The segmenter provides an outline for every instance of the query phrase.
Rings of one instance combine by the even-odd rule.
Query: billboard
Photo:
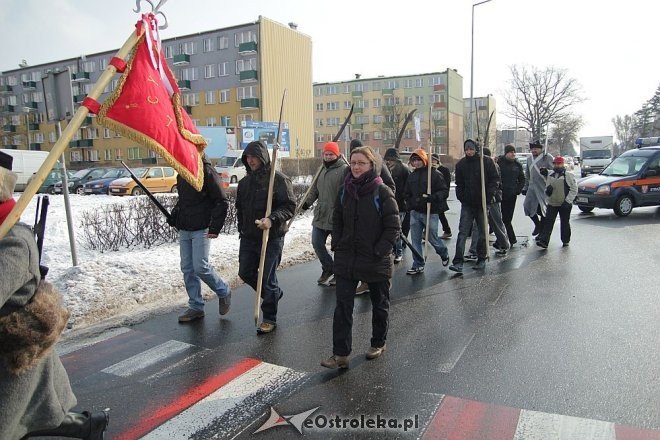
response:
[[[226,151],[236,149],[236,129],[233,127],[210,127],[198,126],[197,128],[208,144],[205,150],[206,155],[211,159],[219,158],[225,155]]]
[[[243,121],[241,124],[242,136],[241,149],[243,149],[251,142],[257,140],[264,141],[269,149],[272,149],[273,145],[275,144],[278,130],[278,123],[272,122]],[[288,153],[290,150],[290,145],[288,123],[282,122],[282,131],[280,145],[280,151]]]

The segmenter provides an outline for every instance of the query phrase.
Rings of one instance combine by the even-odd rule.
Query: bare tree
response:
[[[514,64],[510,69],[512,77],[510,81],[511,89],[505,93],[505,101],[508,108],[505,114],[512,118],[517,118],[522,124],[526,124],[534,139],[543,139],[547,125],[557,123],[568,114],[573,106],[585,100],[581,95],[581,87],[576,79],[569,77],[567,70],[550,67],[543,69],[520,67]]]
[[[551,138],[552,144],[555,148],[554,152],[564,156],[575,156],[576,154],[574,146],[574,143],[579,143],[578,133],[584,124],[582,117],[570,114],[566,114],[557,119],[552,126],[552,133]]]
[[[389,134],[385,139],[395,140],[397,135],[403,126],[406,116],[412,109],[411,107],[401,104],[398,98],[392,98],[391,104],[382,105],[382,115],[384,120],[382,126],[384,130]],[[394,145],[393,141],[392,148]]]
[[[620,152],[633,148],[636,145],[634,144],[635,140],[638,137],[637,122],[635,115],[625,115],[622,117],[618,115],[611,120],[615,128],[617,139],[618,137]]]

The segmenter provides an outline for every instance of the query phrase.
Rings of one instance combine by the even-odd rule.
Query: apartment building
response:
[[[402,76],[363,78],[357,73],[354,80],[314,84],[314,121],[315,155],[320,157],[323,145],[334,137],[347,116],[350,108],[354,104],[354,111],[349,124],[340,140],[340,145],[348,153],[350,139],[359,139],[383,154],[387,148],[394,146],[397,134],[402,126],[406,114],[414,109],[420,118],[420,142],[416,138],[415,124],[412,120],[406,128],[399,149],[403,151],[412,151],[420,145],[427,149],[430,143],[432,151],[447,156],[443,161],[455,160],[462,156],[463,131],[463,78],[453,68],[445,71]]]
[[[511,129],[498,130],[498,153],[502,154],[504,150],[504,146],[511,144],[516,148],[516,152],[526,153],[529,152],[529,143],[532,141],[530,132],[525,128],[520,127],[516,130],[515,128]]]
[[[497,142],[496,135],[497,135],[496,122],[496,99],[490,94],[484,97],[473,97],[474,103],[472,107],[473,116],[473,128],[471,128],[470,113],[470,98],[464,98],[465,139],[472,137],[486,142],[492,153],[495,154]],[[492,113],[492,119],[489,126],[489,119]],[[488,127],[488,133],[485,132]],[[471,135],[471,129],[473,130]]]
[[[184,106],[197,126],[221,126],[235,128],[240,142],[241,127],[252,122],[278,122],[283,90],[288,90],[282,121],[288,124],[290,139],[298,139],[298,148],[290,154],[312,155],[314,135],[312,112],[313,104],[312,87],[312,45],[310,37],[298,31],[295,24],[284,25],[260,16],[256,22],[162,40],[162,46],[169,65],[178,81]],[[57,139],[55,124],[48,121],[41,78],[51,71],[71,70],[74,103],[76,108],[91,90],[116,50],[112,50],[33,66],[22,65],[19,69],[0,73],[0,108],[2,148],[50,150]],[[94,117],[90,115],[71,141],[65,155],[68,165],[74,169],[96,166],[116,165],[119,159],[133,165],[163,162],[152,151],[97,124]],[[103,101],[117,86],[120,77],[118,73],[104,91],[98,102]]]

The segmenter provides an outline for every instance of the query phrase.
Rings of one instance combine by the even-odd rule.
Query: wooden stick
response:
[[[424,260],[428,259],[428,253],[429,231],[430,227],[431,207],[430,195],[431,193],[431,184],[432,162],[432,154],[431,150],[432,146],[431,142],[432,136],[432,107],[430,107],[429,116],[429,141],[427,159],[427,194],[429,198],[427,198],[427,207],[425,233]]]
[[[5,220],[0,226],[0,238],[1,240],[20,219],[21,215],[59,158],[64,152],[72,138],[83,123],[89,111],[86,107],[81,105],[77,110],[69,123],[39,169],[31,180],[14,207]],[[110,82],[113,76],[116,72],[116,68],[109,64],[87,97],[95,100],[99,99],[105,88]],[[125,60],[138,41],[139,37],[136,32],[132,32],[124,44],[119,50],[115,56]]]
[[[272,201],[274,189],[274,182],[276,171],[277,152],[279,148],[284,103],[287,92],[285,88],[282,98],[276,142],[273,147],[269,180],[266,211],[264,217],[267,218],[270,216],[272,208]],[[263,229],[262,240],[262,245],[259,262],[257,286],[255,292],[255,303],[254,312],[255,326],[257,326],[260,314],[260,302],[263,280],[263,275],[265,262],[265,258],[269,237],[270,228]]]

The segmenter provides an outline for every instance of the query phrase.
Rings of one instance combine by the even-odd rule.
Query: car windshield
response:
[[[629,176],[637,173],[649,159],[648,157],[632,156],[625,157],[618,157],[601,172],[601,175],[612,176]]]
[[[217,165],[215,166],[222,167],[229,167],[233,166],[236,161],[237,157],[232,157],[224,156],[219,159],[218,158]]]
[[[144,177],[148,170],[147,168],[142,167],[140,168],[136,168],[132,169],[133,174],[137,177],[139,178]],[[125,176],[129,176],[128,172]]]
[[[117,168],[119,169],[112,169],[106,172],[101,178],[114,178],[128,176],[128,172],[124,169],[121,169]]]
[[[607,159],[611,158],[611,152],[608,150],[586,150],[582,152],[582,158],[585,159]]]
[[[88,169],[85,169],[77,171],[70,177],[80,179],[84,177],[88,174],[90,170]]]

